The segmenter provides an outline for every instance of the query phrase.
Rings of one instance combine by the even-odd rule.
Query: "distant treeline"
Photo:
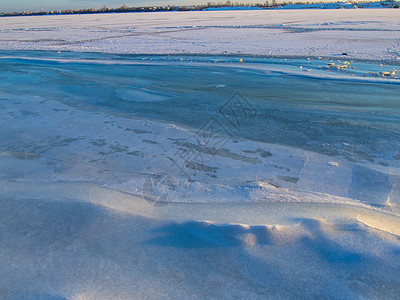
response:
[[[225,2],[209,2],[205,5],[179,6],[170,5],[164,6],[131,7],[124,5],[118,8],[108,8],[104,6],[98,9],[93,8],[87,9],[80,9],[70,10],[72,9],[61,10],[32,12],[22,11],[24,12],[0,13],[0,16],[24,16],[47,15],[57,15],[80,14],[118,13],[139,12],[177,11],[199,11],[211,8],[238,7],[236,8],[252,8],[269,9],[281,6],[297,4],[300,5],[309,5],[314,4],[333,3],[331,2],[291,2],[293,1],[283,2],[275,0],[267,1],[263,3],[254,3],[250,4],[235,2],[228,0]],[[398,8],[398,3],[394,0],[388,0],[380,2],[386,4],[382,6],[387,6]],[[356,4],[363,3],[369,3],[372,1],[351,1],[347,2]]]
[[[247,7],[270,7],[268,2],[261,4],[259,3],[255,4],[233,3],[229,0],[223,3],[217,2],[219,3],[210,2],[206,5],[178,6],[171,5],[163,6],[130,7],[125,4],[118,8],[109,8],[105,6],[98,9],[93,8],[87,9],[77,9],[73,10],[69,9],[63,10],[46,11],[32,12],[22,11],[24,12],[1,13],[0,16],[15,16],[38,15],[53,15],[76,14],[87,14],[110,13],[142,12],[174,11],[200,11],[207,8],[218,7],[234,6]]]

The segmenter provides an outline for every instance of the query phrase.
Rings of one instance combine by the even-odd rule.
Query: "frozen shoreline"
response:
[[[143,13],[82,15],[45,16],[2,18],[0,25],[0,50],[42,50],[142,54],[221,54],[248,55],[293,56],[311,56],[334,57],[346,52],[349,59],[396,60],[400,55],[398,9],[367,9],[365,10],[296,10],[280,11],[268,10],[246,11],[220,11]]]

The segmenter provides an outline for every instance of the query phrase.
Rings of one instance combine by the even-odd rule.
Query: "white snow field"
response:
[[[399,40],[400,34],[399,9],[370,9],[348,10],[322,9],[320,10],[286,10],[225,11],[175,12],[78,15],[50,16],[37,16],[17,18],[9,17],[0,19],[0,49],[76,51],[117,53],[156,54],[179,53],[277,55],[289,56],[293,55],[308,56],[332,56],[346,52],[354,58],[393,59],[399,56],[400,48]]]
[[[0,102],[0,299],[397,299],[400,294],[400,133],[399,25],[398,10],[375,10],[277,11],[204,12],[0,18]]]

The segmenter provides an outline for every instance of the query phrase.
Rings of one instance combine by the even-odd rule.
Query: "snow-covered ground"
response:
[[[395,59],[400,56],[400,34],[399,9],[376,9],[342,10],[329,9],[325,10],[284,10],[227,11],[175,12],[111,14],[85,15],[10,17],[0,19],[0,49],[14,49],[101,52],[116,53],[152,53],[161,54],[172,53],[245,54],[295,56],[334,56],[345,52],[355,58],[388,59]]]
[[[0,19],[0,93],[0,271],[0,299],[396,299],[400,293],[400,98],[398,40],[399,20],[391,10],[333,11],[255,11],[98,15]],[[218,55],[182,55],[178,53],[206,53],[212,45]],[[128,57],[117,53],[147,53]],[[309,44],[321,45],[310,53]],[[267,55],[253,58],[242,53]],[[111,52],[115,54],[88,53],[84,51]],[[270,53],[292,57],[270,57]],[[340,49],[350,43],[356,48]],[[150,53],[176,53],[171,56]],[[257,52],[267,46],[268,52]],[[57,51],[25,51],[29,49]]]

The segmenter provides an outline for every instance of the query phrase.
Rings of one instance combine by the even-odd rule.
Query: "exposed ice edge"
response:
[[[386,69],[394,67],[400,69],[400,63],[392,60],[381,60],[351,58],[352,65],[363,64],[364,70],[357,70],[352,73],[340,73],[326,72],[324,69],[327,61],[346,61],[346,57],[331,57],[299,56],[295,57],[291,56],[257,56],[255,57],[268,59],[263,62],[225,63],[218,63],[218,60],[225,57],[230,58],[237,56],[219,54],[207,55],[199,53],[187,54],[183,56],[185,59],[192,58],[193,60],[189,62],[185,61],[173,61],[173,58],[178,58],[179,54],[157,54],[151,55],[152,57],[165,58],[165,61],[146,61],[146,54],[133,54],[133,56],[128,56],[129,60],[124,60],[112,58],[113,53],[99,53],[97,54],[107,56],[102,59],[89,59],[84,57],[86,53],[82,53],[83,58],[44,58],[29,56],[7,55],[0,56],[0,59],[8,60],[10,59],[15,60],[41,62],[53,62],[62,64],[66,63],[83,64],[114,65],[124,65],[128,66],[139,65],[161,65],[176,64],[182,66],[216,66],[224,68],[229,68],[255,70],[265,72],[272,72],[289,75],[322,79],[347,80],[346,81],[400,84],[400,79],[389,76],[382,77],[380,76],[364,76],[371,70],[376,70],[385,65]],[[215,59],[215,62],[196,61],[196,57]],[[314,63],[319,63],[318,69],[314,66],[307,65],[311,58]],[[283,63],[288,60],[292,60],[294,64],[288,65]],[[54,51],[37,50],[33,52],[49,52],[54,54]],[[172,59],[168,61],[171,55]],[[251,60],[253,56],[249,55]],[[107,58],[108,54],[111,57]]]
[[[245,231],[255,226],[295,226],[299,224],[299,220],[306,219],[320,219],[332,224],[345,221],[350,222],[359,222],[369,227],[395,235],[400,236],[400,215],[391,213],[360,203],[341,201],[335,203],[297,202],[247,203],[227,203],[223,204],[209,203],[158,203],[157,207],[147,199],[105,187],[94,183],[82,182],[0,182],[2,199],[25,200],[31,201],[70,202],[77,201],[116,210],[133,215],[140,215],[148,218],[177,223],[194,222],[223,226],[240,225]]]

